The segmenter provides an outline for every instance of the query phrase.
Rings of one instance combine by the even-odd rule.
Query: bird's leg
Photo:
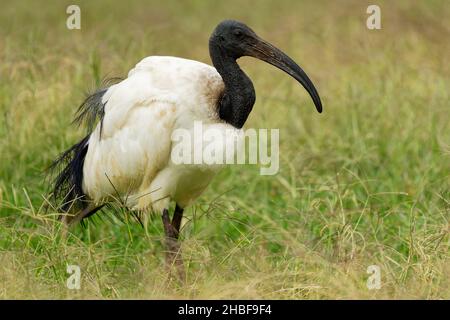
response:
[[[180,245],[180,243],[178,240],[180,232],[181,223],[184,209],[176,205],[174,213],[172,220],[172,225],[175,230],[176,234],[175,233],[176,237],[177,254],[175,257],[175,264],[178,270],[178,272],[182,280],[184,280],[185,271],[182,257],[182,253]]]
[[[63,223],[61,235],[63,239],[67,239],[67,235],[69,230],[71,226],[76,224],[78,223],[84,218],[94,213],[99,209],[102,207],[97,207],[89,205],[89,206],[75,214],[71,214],[67,213],[61,216],[61,222]]]
[[[177,240],[179,235],[182,218],[184,209],[176,205],[175,212],[174,210],[174,215],[172,219],[172,225],[175,229],[177,233]]]
[[[184,266],[182,258],[181,253],[180,243],[178,241],[181,223],[182,218],[183,214],[183,209],[177,205],[175,209],[174,214],[172,221],[170,221],[169,213],[167,209],[163,210],[162,218],[165,232],[166,240],[166,262],[169,267],[176,266],[180,279],[184,281]]]
[[[60,219],[62,223],[61,234],[61,238],[65,241],[67,241],[67,236],[71,225],[73,225],[75,217],[78,215],[76,214],[66,213],[62,215],[61,214]]]

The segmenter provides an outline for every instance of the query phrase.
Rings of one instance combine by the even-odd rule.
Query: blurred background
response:
[[[449,274],[450,150],[449,106],[450,72],[448,57],[450,50],[450,7],[448,1],[242,1],[2,1],[0,15],[0,261],[0,298],[264,298],[285,299],[324,298],[450,298]],[[254,82],[257,99],[246,128],[280,128],[280,173],[275,176],[260,176],[257,166],[232,166],[221,173],[194,207],[190,209],[182,231],[184,255],[187,262],[187,285],[180,286],[167,281],[161,244],[162,226],[159,217],[153,218],[145,230],[134,220],[98,217],[74,229],[67,243],[60,239],[54,212],[44,211],[49,183],[45,178],[45,170],[56,156],[81,138],[85,130],[71,125],[74,113],[87,93],[98,87],[107,77],[125,77],[130,69],[144,57],[152,55],[177,56],[209,63],[208,37],[220,20],[232,18],[246,23],[259,35],[284,51],[303,67],[318,89],[324,103],[324,114],[318,114],[304,89],[281,71],[251,58],[241,58],[238,63]],[[65,287],[67,263],[80,265],[83,272],[82,290],[72,291]],[[375,3],[381,7],[381,30],[368,30],[366,7]],[[81,8],[81,30],[68,30],[66,7],[75,3]],[[367,290],[368,265],[379,265],[382,271],[382,285],[380,290]]]

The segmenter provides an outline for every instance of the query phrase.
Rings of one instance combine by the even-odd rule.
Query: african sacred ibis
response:
[[[94,213],[112,198],[119,199],[129,208],[133,210],[156,212],[161,214],[167,241],[169,259],[174,259],[179,247],[177,240],[184,208],[195,200],[207,186],[218,169],[219,166],[175,164],[171,161],[171,133],[178,128],[191,129],[195,120],[220,130],[232,130],[240,131],[249,115],[255,102],[255,91],[251,81],[235,61],[242,56],[250,56],[264,61],[284,71],[297,80],[309,93],[318,111],[322,111],[321,100],[313,84],[305,73],[294,61],[281,51],[259,37],[245,24],[231,20],[225,20],[216,27],[209,40],[209,51],[214,67],[196,61],[166,56],[151,56],[142,60],[129,73],[127,78],[88,97],[79,109],[77,120],[87,120],[91,128],[87,136],[60,156],[54,163],[54,167],[61,168],[55,181],[53,193],[54,199],[63,204],[60,208],[69,214],[64,215],[63,220],[67,225],[78,222]],[[171,221],[169,217],[169,205],[173,201],[177,204]],[[98,122],[94,129],[93,124],[98,117]]]

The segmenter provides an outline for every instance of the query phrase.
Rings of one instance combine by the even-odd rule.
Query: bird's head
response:
[[[310,95],[315,105],[318,112],[322,112],[322,104],[319,96],[312,82],[303,70],[288,56],[279,49],[268,42],[259,37],[253,30],[243,23],[233,20],[225,20],[220,23],[213,32],[210,38],[210,46],[213,45],[227,52],[227,55],[235,59],[245,56],[253,57],[266,62],[284,71],[298,81],[307,91]]]

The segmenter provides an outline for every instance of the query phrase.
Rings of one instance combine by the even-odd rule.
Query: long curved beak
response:
[[[307,91],[311,97],[315,105],[318,112],[322,113],[322,104],[318,93],[312,82],[307,75],[290,57],[274,46],[258,37],[256,43],[251,45],[250,46],[248,55],[264,61],[284,71],[298,81]]]

